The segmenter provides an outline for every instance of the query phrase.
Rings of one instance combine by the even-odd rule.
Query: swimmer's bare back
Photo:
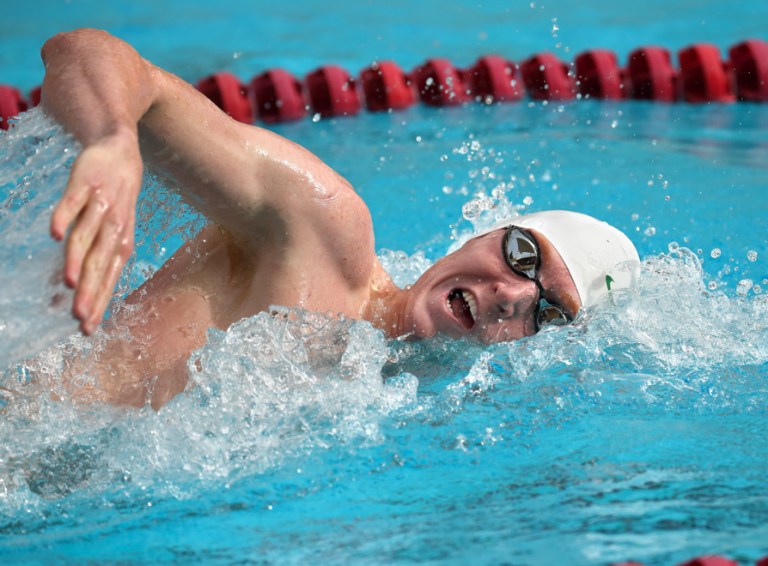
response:
[[[141,184],[144,162],[169,180],[182,196],[211,220],[211,224],[173,256],[156,275],[127,299],[129,307],[108,321],[108,334],[116,336],[91,363],[98,373],[98,387],[72,391],[73,396],[139,406],[148,401],[158,408],[186,384],[186,361],[190,353],[204,344],[207,328],[226,329],[231,323],[277,304],[371,320],[372,289],[388,289],[392,284],[376,258],[369,210],[347,182],[308,151],[268,131],[233,121],[184,81],[148,63],[127,44],[101,31],[80,30],[51,38],[42,49],[47,72],[43,86],[43,108],[75,136],[84,147],[73,166],[65,192],[52,217],[51,235],[67,241],[65,279],[75,290],[73,310],[85,334],[92,334],[100,324],[121,269],[133,249],[135,206]]]

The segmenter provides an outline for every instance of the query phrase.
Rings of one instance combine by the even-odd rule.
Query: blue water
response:
[[[645,262],[639,289],[566,329],[484,349],[464,343],[390,344],[366,324],[332,323],[312,313],[295,313],[293,321],[261,315],[210,336],[209,344],[194,356],[194,387],[160,411],[124,411],[101,407],[80,408],[48,400],[35,380],[55,384],[64,357],[97,345],[72,337],[0,373],[2,410],[0,460],[0,557],[6,563],[99,562],[282,563],[601,564],[632,559],[658,565],[679,563],[698,554],[721,553],[746,564],[768,554],[768,414],[768,225],[765,187],[768,107],[748,104],[694,106],[588,102],[547,104],[519,104],[442,109],[415,107],[404,112],[280,125],[274,129],[318,153],[356,186],[372,210],[380,256],[400,281],[408,282],[470,230],[472,223],[500,209],[574,208],[603,217],[631,234]],[[28,2],[25,13],[4,20],[0,43],[0,80],[28,90],[40,82],[39,46],[48,34],[80,25],[102,26],[134,43],[145,56],[191,80],[224,68],[245,78],[278,64],[300,75],[331,61],[354,72],[379,56],[409,68],[436,54],[465,65],[489,51],[520,59],[538,51],[551,50],[567,60],[586,47],[608,47],[624,58],[632,48],[651,43],[675,49],[702,40],[725,48],[747,37],[765,37],[768,9],[763,3],[648,2],[640,9],[555,2],[469,4],[365,2],[331,11],[321,2],[282,5],[135,2],[116,11],[98,2]],[[52,280],[61,250],[46,238],[46,210],[61,188],[75,145],[38,114],[32,114],[1,140],[0,305],[3,309],[3,356],[39,348],[74,331],[63,308],[46,300],[65,291]],[[198,222],[189,211],[178,215],[174,197],[149,179],[140,207],[139,250],[121,290],[135,286]],[[22,312],[6,310],[22,301]]]

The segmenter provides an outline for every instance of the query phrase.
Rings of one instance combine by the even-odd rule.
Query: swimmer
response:
[[[598,303],[610,289],[630,287],[639,256],[628,238],[616,229],[593,218],[573,212],[549,211],[514,218],[469,240],[459,250],[438,261],[409,288],[397,288],[376,257],[370,211],[348,182],[307,150],[267,130],[232,120],[189,84],[143,59],[130,45],[104,32],[84,29],[51,37],[41,50],[46,69],[41,106],[82,144],[63,195],[52,214],[51,233],[56,240],[66,240],[65,282],[74,289],[73,313],[85,335],[92,335],[100,325],[120,272],[133,250],[135,209],[145,164],[179,190],[180,194],[210,220],[210,224],[178,251],[150,279],[126,298],[127,306],[105,324],[110,339],[88,366],[98,377],[89,387],[70,380],[73,399],[159,408],[187,386],[186,362],[191,353],[205,344],[208,328],[224,329],[275,304],[369,321],[389,337],[427,338],[438,335],[490,343],[531,336],[547,325],[567,324],[583,309]],[[68,372],[73,375],[82,369],[75,364]]]

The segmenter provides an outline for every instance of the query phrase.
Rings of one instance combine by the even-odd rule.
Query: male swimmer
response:
[[[80,30],[55,36],[41,49],[46,71],[43,87],[43,109],[73,134],[84,147],[74,163],[65,191],[52,215],[51,234],[66,243],[65,282],[75,289],[73,312],[86,336],[98,328],[121,270],[133,249],[135,208],[145,161],[212,222],[172,256],[152,278],[127,298],[128,308],[110,318],[105,330],[112,336],[92,359],[75,361],[68,374],[86,371],[96,376],[87,386],[79,379],[67,380],[71,398],[158,408],[185,388],[187,378],[186,361],[192,351],[204,345],[208,328],[225,329],[235,322],[278,304],[369,321],[389,337],[427,338],[438,334],[490,343],[530,336],[548,324],[565,324],[612,289],[630,287],[639,256],[628,238],[616,229],[590,217],[560,210],[517,217],[473,238],[455,252],[437,262],[409,288],[397,288],[376,257],[370,212],[346,180],[304,149],[272,132],[231,119],[190,85],[145,61],[129,44],[98,30]]]

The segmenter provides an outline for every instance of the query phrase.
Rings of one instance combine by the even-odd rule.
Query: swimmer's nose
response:
[[[538,299],[538,289],[536,285],[532,280],[526,281],[502,282],[496,282],[493,286],[493,297],[498,313],[499,318],[504,319],[527,315],[531,314]]]

